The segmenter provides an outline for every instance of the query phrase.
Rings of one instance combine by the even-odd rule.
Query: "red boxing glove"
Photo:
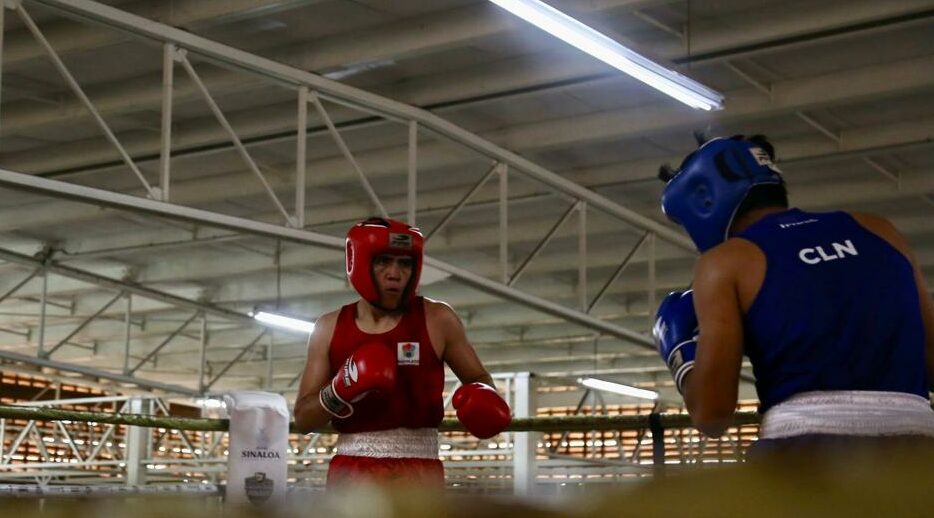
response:
[[[500,433],[508,426],[511,421],[510,409],[494,388],[484,383],[474,382],[460,387],[455,392],[452,399],[453,406],[457,411],[457,416],[459,420],[471,434],[481,439],[487,439]]]
[[[332,381],[319,392],[319,401],[324,409],[338,418],[346,418],[353,414],[352,403],[358,401],[372,391],[389,391],[394,387],[396,376],[396,358],[387,346],[378,342],[370,342],[359,347],[348,357]]]

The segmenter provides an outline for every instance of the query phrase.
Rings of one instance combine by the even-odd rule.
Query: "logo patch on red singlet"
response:
[[[419,365],[419,342],[397,342],[397,365]]]

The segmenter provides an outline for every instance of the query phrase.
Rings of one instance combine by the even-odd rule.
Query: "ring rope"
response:
[[[229,431],[229,419],[192,418],[123,413],[96,412],[50,408],[0,405],[0,418],[45,421],[64,420],[192,431]],[[650,427],[650,414],[636,415],[595,416],[587,415],[544,417],[514,418],[506,430],[510,432],[548,432],[610,430],[640,430]],[[680,413],[657,413],[657,418],[663,429],[692,427],[689,415]],[[734,414],[733,427],[760,423],[761,416],[755,412],[738,412]],[[443,420],[439,427],[439,432],[467,431],[457,419],[448,418]],[[336,433],[335,429],[329,426],[316,429],[312,433]],[[293,421],[290,425],[290,433],[300,433]]]

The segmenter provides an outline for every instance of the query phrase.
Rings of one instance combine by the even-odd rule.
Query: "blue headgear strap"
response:
[[[739,135],[731,138],[715,138],[707,141],[698,149],[686,157],[677,171],[666,173],[664,167],[660,176],[668,182],[662,194],[662,209],[669,219],[683,226],[693,240],[699,251],[703,252],[725,241],[737,210],[754,186],[763,185],[782,185],[783,181],[779,170],[772,162],[770,145],[762,139],[748,140]]]

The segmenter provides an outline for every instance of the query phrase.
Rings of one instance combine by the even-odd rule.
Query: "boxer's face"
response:
[[[380,296],[380,303],[383,307],[393,309],[397,308],[401,305],[406,288],[412,276],[415,264],[414,258],[406,255],[400,255],[382,254],[373,259],[373,274]]]

